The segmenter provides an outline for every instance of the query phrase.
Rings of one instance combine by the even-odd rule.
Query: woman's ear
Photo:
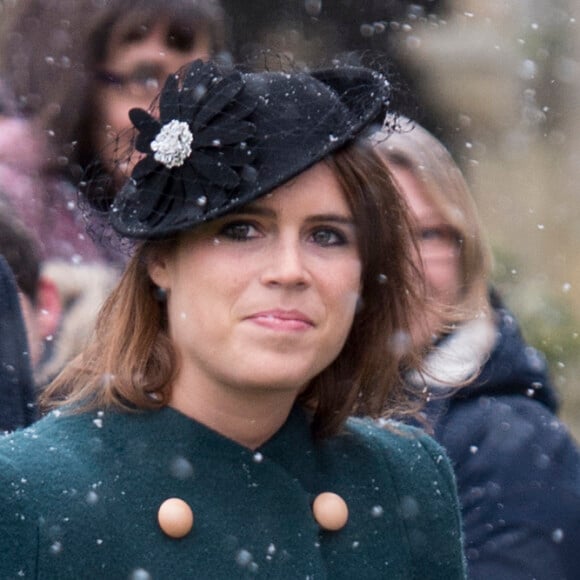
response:
[[[40,337],[43,339],[55,334],[59,325],[61,320],[63,307],[61,297],[56,282],[47,275],[40,275],[37,291],[37,302],[36,306],[37,318],[37,326],[39,330]]]
[[[168,260],[166,255],[160,252],[155,252],[149,256],[147,263],[147,269],[149,276],[154,284],[160,288],[165,289],[169,288],[170,284],[170,279],[168,269]]]

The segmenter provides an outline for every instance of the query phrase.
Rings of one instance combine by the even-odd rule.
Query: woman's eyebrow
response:
[[[253,215],[257,216],[275,218],[277,214],[274,210],[269,208],[257,205],[249,205],[230,211],[228,215]]]
[[[315,214],[306,218],[306,221],[311,222],[332,222],[340,224],[354,227],[355,225],[353,217],[347,214],[325,213],[327,214]]]
[[[348,214],[338,213],[322,213],[320,214],[316,214],[308,215],[305,219],[306,222],[332,222],[355,227],[354,220],[352,216]],[[276,218],[277,212],[270,208],[257,205],[251,205],[234,210],[230,212],[230,215],[253,215],[263,217]]]

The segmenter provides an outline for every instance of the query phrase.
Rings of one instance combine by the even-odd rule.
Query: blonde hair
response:
[[[475,203],[467,183],[461,171],[448,151],[441,142],[421,126],[402,117],[399,121],[402,130],[389,134],[380,131],[374,135],[378,153],[388,167],[397,167],[409,171],[422,186],[422,192],[441,214],[449,226],[453,228],[458,235],[461,246],[460,260],[461,276],[461,286],[460,299],[455,308],[456,317],[467,319],[489,312],[489,281],[492,265],[492,256],[480,221]]]

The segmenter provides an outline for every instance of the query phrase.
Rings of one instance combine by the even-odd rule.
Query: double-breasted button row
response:
[[[173,497],[166,500],[162,503],[158,511],[158,522],[160,527],[165,534],[173,538],[182,538],[190,532],[194,523],[194,515],[192,509],[183,499]],[[344,527],[348,520],[348,506],[342,497],[332,492],[325,492],[318,495],[313,502],[312,509],[314,518],[321,528],[331,531],[337,531]]]

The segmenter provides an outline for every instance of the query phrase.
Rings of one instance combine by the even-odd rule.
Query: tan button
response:
[[[318,495],[315,499],[312,507],[314,516],[318,524],[323,528],[330,531],[338,531],[346,525],[348,518],[348,508],[346,502],[337,494],[330,492],[325,492]]]
[[[158,522],[164,533],[173,538],[181,538],[188,534],[192,528],[194,520],[194,516],[190,507],[184,500],[177,498],[169,498],[162,503],[158,511]]]

